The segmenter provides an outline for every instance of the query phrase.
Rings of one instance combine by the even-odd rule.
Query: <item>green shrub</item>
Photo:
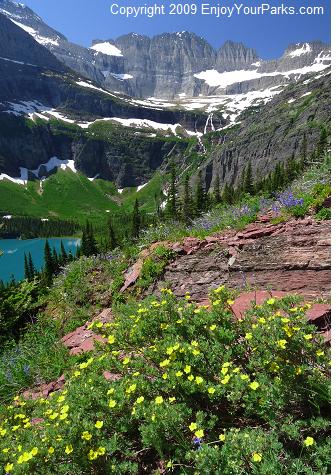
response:
[[[329,208],[321,208],[316,214],[315,216],[316,220],[320,221],[327,220],[331,220],[331,209]]]
[[[189,294],[184,300],[176,300],[170,290],[164,289],[161,300],[151,297],[144,301],[120,305],[114,321],[106,324],[96,322],[90,326],[103,334],[108,341],[89,358],[86,354],[66,375],[67,383],[64,390],[46,400],[24,401],[20,397],[0,411],[0,472],[8,472],[16,474],[128,474],[168,472],[179,474],[299,474],[330,474],[329,422],[330,386],[329,351],[304,316],[309,305],[302,304],[294,297],[279,299],[271,298],[262,305],[255,305],[243,320],[232,319],[232,293],[222,287],[211,293],[212,308],[198,307],[191,303]],[[110,382],[103,377],[104,369],[112,374]]]

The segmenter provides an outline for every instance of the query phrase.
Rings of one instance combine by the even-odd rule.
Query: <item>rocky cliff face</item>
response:
[[[186,32],[163,34],[151,38],[132,33],[116,39],[102,40],[94,40],[92,47],[87,49],[67,41],[65,37],[48,26],[30,9],[9,0],[0,0],[0,12],[6,15],[52,52],[61,61],[76,72],[89,78],[111,91],[117,91],[137,97],[153,97],[169,99],[179,99],[181,95],[189,97],[212,94],[220,95],[254,91],[292,82],[302,75],[310,71],[317,71],[330,64],[330,47],[320,42],[290,45],[281,58],[273,61],[262,61],[254,50],[242,44],[228,41],[217,51],[203,39],[192,33]],[[237,71],[233,81],[224,74]]]
[[[167,156],[180,155],[189,145],[183,138],[174,135],[173,131],[157,134],[145,128],[148,123],[165,128],[165,124],[170,124],[175,131],[174,126],[179,124],[192,132],[197,122],[204,126],[207,117],[184,111],[163,110],[157,107],[145,107],[114,94],[110,94],[91,83],[82,80],[21,28],[0,13],[0,155],[1,161],[0,180],[4,179],[1,173],[14,178],[22,176],[22,168],[29,174],[29,170],[36,170],[41,164],[46,163],[53,157],[63,160],[74,160],[76,167],[89,176],[98,175],[102,178],[114,181],[121,187],[139,185],[150,178],[155,170],[161,165]],[[100,119],[116,119],[110,124],[102,121],[102,126],[93,131],[89,130],[89,125]],[[124,121],[144,123],[145,131],[123,126]],[[82,126],[75,125],[78,121]]]
[[[253,179],[257,180],[265,176],[274,169],[277,163],[284,163],[291,158],[300,159],[303,152],[303,141],[306,140],[306,152],[308,156],[315,149],[320,137],[322,126],[327,128],[330,121],[330,73],[313,80],[303,80],[292,87],[288,87],[267,104],[260,107],[247,109],[240,117],[240,123],[204,137],[203,142],[207,145],[208,151],[207,157],[201,166],[207,188],[213,187],[215,179],[219,177],[221,183],[237,185],[244,169],[250,160],[253,171]]]
[[[166,269],[162,279],[149,290],[149,294],[158,293],[160,288],[170,286],[175,294],[182,297],[188,290],[193,300],[200,301],[206,299],[209,291],[223,284],[231,288],[242,289],[250,288],[298,293],[309,298],[323,297],[330,298],[330,222],[317,222],[310,218],[294,220],[276,225],[268,223],[253,223],[242,232],[227,231],[205,239],[204,241],[193,238],[188,238],[174,249],[181,254]]]

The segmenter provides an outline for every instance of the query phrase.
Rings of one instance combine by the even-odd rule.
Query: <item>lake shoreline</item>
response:
[[[38,272],[41,271],[44,266],[44,247],[47,240],[52,251],[54,248],[59,256],[61,250],[61,242],[68,255],[71,251],[72,256],[76,255],[77,250],[81,243],[81,238],[73,236],[64,237],[45,238],[19,239],[0,239],[0,248],[3,252],[0,258],[0,279],[5,283],[11,282],[12,276],[18,281],[24,280],[24,256],[31,254],[34,266]]]

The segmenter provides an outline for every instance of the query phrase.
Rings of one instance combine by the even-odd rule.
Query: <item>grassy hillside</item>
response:
[[[85,176],[80,173],[59,170],[56,174],[49,177],[43,184],[42,190],[39,181],[29,182],[27,186],[20,185],[4,180],[0,182],[0,215],[27,216],[45,218],[73,219],[83,223],[87,218],[98,223],[102,218],[107,216],[131,211],[136,197],[138,198],[143,211],[150,212],[156,212],[156,201],[155,196],[159,196],[163,177],[159,174],[155,175],[146,187],[137,192],[134,188],[126,189],[120,194],[113,183],[98,179],[91,181]]]

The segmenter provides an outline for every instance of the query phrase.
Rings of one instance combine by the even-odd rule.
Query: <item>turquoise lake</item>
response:
[[[23,240],[13,239],[0,239],[0,248],[3,252],[2,256],[0,256],[0,279],[7,283],[13,275],[17,281],[24,279],[24,254],[28,254],[30,252],[36,269],[41,270],[44,264],[44,249],[46,238],[42,238],[40,239]],[[80,246],[80,239],[74,238],[47,238],[51,248],[55,248],[59,254],[62,240],[67,253],[71,250],[72,254],[75,254],[77,246]]]

